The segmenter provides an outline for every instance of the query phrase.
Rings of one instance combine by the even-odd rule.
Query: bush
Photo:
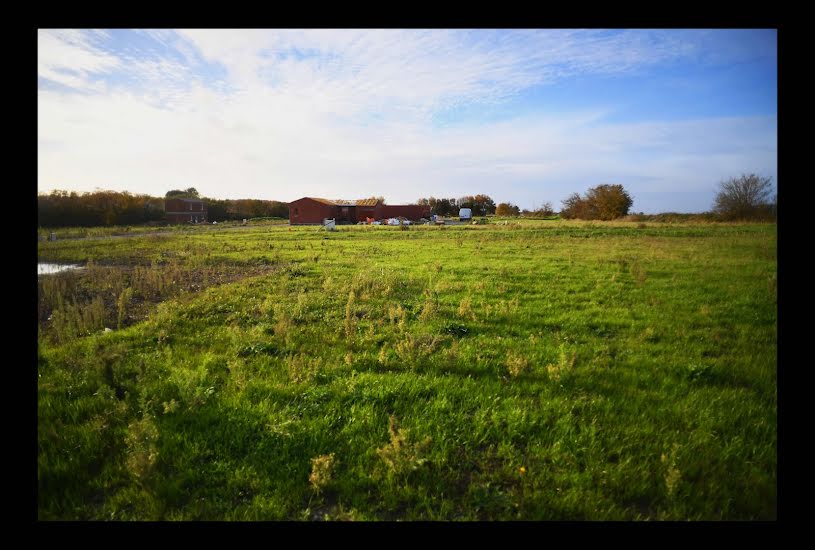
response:
[[[714,201],[714,211],[726,220],[774,219],[776,214],[775,199],[771,202],[769,199],[771,191],[771,178],[760,177],[754,174],[750,174],[720,182],[718,191]]]
[[[518,216],[520,213],[520,208],[512,203],[499,203],[496,208],[495,213],[496,216]]]
[[[633,200],[621,184],[603,184],[589,189],[583,198],[575,192],[563,201],[561,216],[566,219],[576,218],[590,220],[611,220],[626,216],[633,204]]]

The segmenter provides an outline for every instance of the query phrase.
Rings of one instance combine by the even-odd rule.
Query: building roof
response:
[[[378,203],[377,199],[372,198],[366,199],[352,200],[338,199],[334,200],[312,197],[304,197],[321,203],[333,206],[374,206]]]

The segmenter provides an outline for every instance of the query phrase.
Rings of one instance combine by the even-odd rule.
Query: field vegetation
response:
[[[334,232],[270,224],[213,231],[206,227],[96,239],[38,241],[39,261],[83,264],[85,269],[38,277],[38,513],[39,519],[152,520],[775,520],[777,470],[777,289],[776,228],[773,224],[545,221],[518,219],[500,224],[428,227],[343,226]]]

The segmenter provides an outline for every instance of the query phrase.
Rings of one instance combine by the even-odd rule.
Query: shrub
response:
[[[420,456],[432,440],[428,437],[417,443],[408,443],[408,431],[399,427],[395,416],[390,416],[388,429],[390,437],[389,443],[375,451],[387,466],[390,474],[401,475],[414,471],[428,460]]]
[[[127,467],[131,474],[138,480],[142,480],[147,477],[156,461],[158,454],[156,443],[159,435],[158,429],[151,416],[145,415],[141,420],[131,423],[128,427],[125,441],[128,452],[127,457]]]
[[[319,495],[325,487],[328,486],[332,479],[333,468],[335,464],[334,452],[327,455],[322,455],[311,459],[312,469],[309,479],[312,489]]]
[[[568,219],[577,218],[591,220],[595,219],[606,220],[611,220],[626,216],[633,204],[633,200],[621,184],[602,184],[588,190],[583,198],[575,192],[563,201],[562,217]]]
[[[506,361],[506,365],[509,375],[514,379],[528,369],[529,363],[525,357],[510,352]]]
[[[726,220],[770,219],[775,217],[775,200],[771,203],[769,199],[771,191],[771,178],[760,177],[754,174],[750,174],[720,182],[718,191],[714,201],[714,211]]]

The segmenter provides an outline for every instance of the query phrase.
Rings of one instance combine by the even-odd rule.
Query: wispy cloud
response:
[[[54,30],[52,31],[40,31],[38,35],[38,72],[39,76],[77,90],[98,89],[91,80],[92,76],[110,71],[120,66],[120,59],[103,51],[94,44],[98,41],[108,37],[103,31],[93,32],[84,32],[72,30]]]

